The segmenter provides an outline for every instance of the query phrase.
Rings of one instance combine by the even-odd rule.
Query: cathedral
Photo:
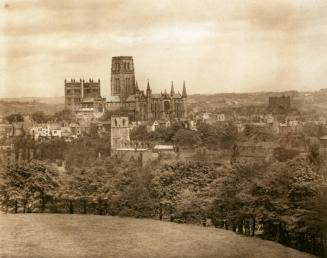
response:
[[[186,117],[186,106],[187,96],[185,82],[183,84],[182,93],[175,92],[173,82],[169,93],[165,91],[158,94],[152,93],[151,87],[149,81],[147,82],[146,91],[139,89],[135,76],[133,56],[119,56],[117,57],[112,57],[111,74],[111,96],[103,99],[100,95],[100,80],[96,81],[90,79],[87,83],[83,80],[78,81],[72,80],[70,82],[65,80],[65,98],[66,108],[74,110],[79,110],[87,108],[99,111],[105,111],[110,112],[115,115],[128,116],[131,121],[145,121],[181,119]],[[104,105],[99,105],[100,102]]]
[[[139,89],[135,76],[134,68],[133,57],[129,56],[112,57],[111,76],[111,98],[106,100],[106,108],[108,111],[119,110],[128,114],[128,115],[132,120],[143,121],[147,121],[169,119],[180,119],[186,117],[186,104],[187,96],[185,82],[183,84],[182,94],[175,92],[173,82],[171,85],[170,93],[165,92],[157,94],[152,93],[151,87],[148,80],[146,91]]]

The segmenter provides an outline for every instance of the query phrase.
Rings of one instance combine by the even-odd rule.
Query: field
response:
[[[293,258],[308,258],[313,256],[282,246],[273,242],[241,236],[229,231],[192,225],[185,225],[146,219],[121,218],[105,216],[83,215],[37,214],[22,214],[14,215],[0,214],[0,257],[124,257],[166,257],[211,257],[230,258],[234,257],[241,258]]]

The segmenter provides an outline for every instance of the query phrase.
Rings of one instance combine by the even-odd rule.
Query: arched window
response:
[[[123,119],[122,122],[123,122],[123,126],[125,126],[125,119]]]
[[[116,128],[118,124],[117,122],[117,119],[115,119],[115,124]]]

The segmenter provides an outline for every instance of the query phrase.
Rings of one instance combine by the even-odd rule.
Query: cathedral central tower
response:
[[[119,96],[121,101],[125,101],[129,96],[135,94],[135,76],[133,58],[132,56],[118,56],[116,57],[112,57],[111,72],[111,96]]]

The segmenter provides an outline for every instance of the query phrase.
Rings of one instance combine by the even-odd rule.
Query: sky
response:
[[[153,92],[159,92],[169,88],[172,80],[176,91],[181,91],[184,79],[189,94],[207,94],[227,92],[281,91],[290,90],[309,91],[327,87],[327,0],[200,0],[58,0],[0,0],[0,97],[52,97],[64,95],[64,78],[101,79],[102,96],[110,95],[110,80],[111,58],[115,56],[133,56],[138,87],[144,90],[148,79]]]

